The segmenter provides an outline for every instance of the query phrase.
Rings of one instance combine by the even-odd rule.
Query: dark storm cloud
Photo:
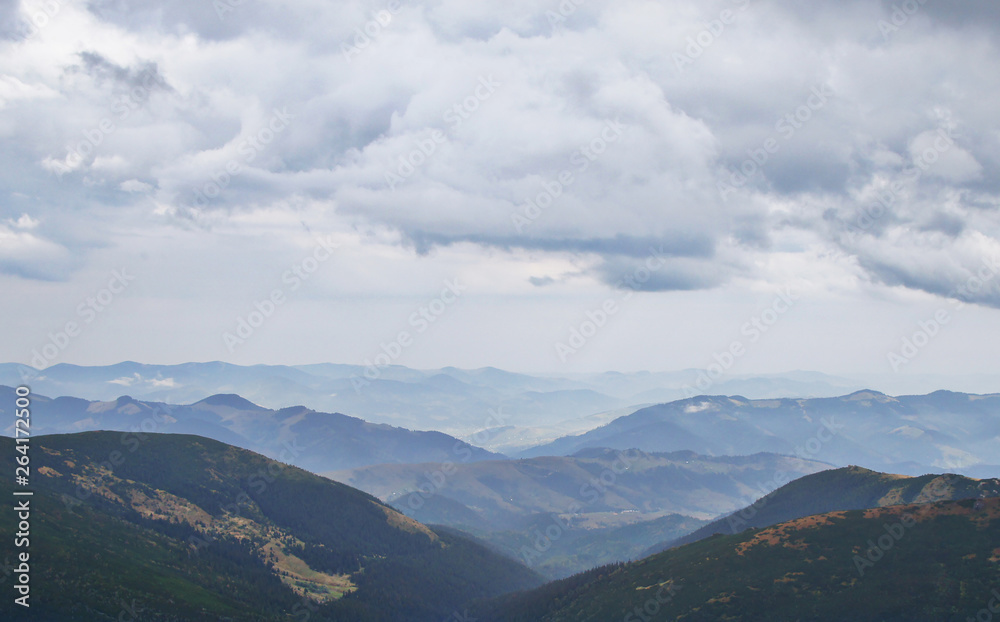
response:
[[[703,237],[691,237],[680,235],[667,238],[639,237],[620,235],[607,238],[538,238],[522,236],[498,236],[482,234],[475,235],[453,236],[424,232],[414,232],[407,234],[419,254],[426,254],[436,246],[447,246],[464,242],[505,249],[519,249],[552,252],[583,253],[620,257],[640,258],[656,254],[674,257],[710,258],[714,250],[713,240]]]
[[[730,275],[719,266],[708,262],[701,262],[661,260],[652,254],[648,259],[638,260],[634,258],[609,258],[599,267],[598,272],[602,281],[611,287],[646,292],[691,291],[715,288],[727,280]]]
[[[87,4],[88,9],[98,18],[129,30],[147,30],[183,34],[189,32],[197,33],[199,37],[214,40],[224,40],[239,37],[256,26],[255,22],[262,17],[260,7],[264,4],[245,0],[227,0],[211,1],[181,0],[162,2],[151,0],[90,0]],[[259,27],[266,28],[268,23],[263,20]]]
[[[146,62],[138,64],[134,67],[124,67],[111,62],[96,52],[86,51],[79,54],[85,72],[94,78],[98,85],[108,81],[128,90],[135,88],[168,91],[172,90],[160,72],[157,64],[152,62]]]
[[[907,265],[900,262],[888,263],[862,255],[858,260],[876,279],[889,286],[900,286],[929,293],[963,303],[979,304],[1000,309],[1000,257],[983,257],[978,265],[970,262],[966,268],[948,270],[918,265],[914,262]]]
[[[946,2],[928,0],[922,4],[922,9],[937,22],[953,27],[964,28],[983,28],[996,31],[1000,29],[1000,4],[992,0],[965,0]],[[897,0],[882,0],[884,11],[891,12],[902,3]]]
[[[23,22],[20,9],[20,0],[0,0],[0,39],[14,39],[18,38]]]

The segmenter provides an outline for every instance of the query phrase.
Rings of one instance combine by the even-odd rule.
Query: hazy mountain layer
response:
[[[608,562],[631,559],[648,547],[701,527],[703,521],[744,506],[792,479],[826,469],[829,465],[792,457],[762,454],[744,457],[710,457],[687,452],[666,454],[590,449],[571,457],[545,457],[513,461],[488,461],[464,464],[379,465],[329,474],[333,478],[371,493],[408,515],[426,523],[441,524],[469,531],[551,577],[566,575]]]
[[[36,433],[69,433],[90,430],[112,430],[134,433],[175,433],[196,434],[252,450],[314,472],[390,462],[463,461],[471,462],[502,457],[439,432],[418,432],[382,424],[369,423],[357,418],[339,414],[316,412],[301,406],[272,410],[258,406],[236,395],[216,395],[190,405],[171,405],[122,397],[110,402],[94,402],[68,397],[50,399],[40,395],[32,395],[33,427]],[[14,401],[13,390],[8,387],[0,387],[0,415],[12,423],[14,419],[9,410]]]
[[[941,391],[922,396],[891,397],[871,390],[836,398],[752,400],[741,397],[703,396],[645,408],[582,435],[569,437],[523,452],[524,457],[543,455],[570,455],[586,447],[635,448],[655,452],[686,449],[714,455],[743,455],[761,452],[789,454],[845,466],[855,464],[879,470],[911,474],[950,471],[981,477],[1000,476],[1000,415],[1000,395],[979,396]]]
[[[414,429],[436,429],[460,436],[482,447],[486,442],[465,436],[484,429],[505,426],[527,429],[560,426],[566,421],[633,405],[666,402],[688,396],[685,387],[696,387],[699,371],[578,374],[571,377],[536,376],[509,372],[489,367],[469,371],[451,367],[434,370],[416,370],[405,367],[326,364],[295,366],[267,365],[241,366],[219,362],[154,365],[125,362],[113,365],[88,367],[65,364],[54,365],[40,372],[26,365],[0,364],[0,384],[16,385],[28,380],[34,391],[48,395],[72,395],[91,400],[110,401],[125,393],[139,399],[176,403],[193,403],[215,394],[236,393],[264,406],[278,410],[290,404],[302,404],[319,411],[348,413],[369,421],[387,423]],[[864,386],[850,380],[814,373],[797,372],[773,376],[737,377],[715,384],[713,391],[754,397],[839,395]],[[570,429],[552,437],[545,433],[520,432],[531,445],[583,430]],[[516,437],[510,444],[494,447],[503,453],[528,446]],[[588,430],[604,422],[584,420],[580,423]]]

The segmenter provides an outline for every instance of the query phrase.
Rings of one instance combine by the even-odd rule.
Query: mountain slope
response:
[[[436,532],[390,509],[365,493],[253,453],[204,438],[180,435],[133,435],[105,432],[37,437],[31,441],[32,501],[31,546],[34,614],[61,621],[117,619],[124,603],[134,604],[145,612],[139,619],[200,621],[224,618],[267,621],[300,619],[307,612],[310,620],[441,620],[471,599],[538,585],[539,579],[528,569],[456,534]],[[5,465],[13,472],[13,440],[0,439]],[[14,514],[0,513],[0,529],[12,534]],[[12,599],[3,599],[0,612],[12,613]],[[12,485],[4,478],[0,492],[10,497]]]
[[[797,455],[845,466],[852,464],[915,475],[938,470],[957,472],[977,468],[976,475],[1000,476],[1000,467],[995,466],[1000,452],[1000,395],[979,396],[941,391],[922,396],[891,397],[874,391],[862,391],[836,398],[751,400],[742,397],[702,396],[645,408],[581,435],[564,438],[522,453],[522,458],[543,455],[571,455],[586,447],[637,448],[654,453],[686,449],[714,455],[743,455],[760,452],[770,452]]]
[[[65,397],[52,399],[39,395],[32,395],[35,433],[51,434],[98,430],[194,434],[252,450],[315,472],[390,462],[467,461],[498,459],[503,457],[439,432],[419,432],[382,424],[375,424],[342,414],[317,412],[301,406],[272,410],[259,406],[237,395],[220,393],[189,405],[176,405],[139,401],[125,395],[109,402],[95,402]],[[13,389],[0,386],[0,417],[7,413],[6,421],[13,422],[14,418],[8,409],[14,401]],[[11,427],[3,431],[10,435]]]
[[[486,622],[563,622],[583,620],[661,620],[762,622],[808,620],[816,622],[964,622],[1000,600],[1000,499],[993,498],[824,514],[730,536],[719,536],[665,552],[634,563],[605,567],[524,593],[507,596],[476,608],[471,614]]]
[[[532,566],[549,578],[559,578],[605,563],[633,559],[646,548],[687,533],[703,525],[706,520],[741,507],[787,481],[774,482],[777,473],[792,478],[826,469],[828,465],[792,457],[764,454],[740,457],[709,457],[687,452],[665,454],[589,449],[571,457],[549,457],[512,461],[487,461],[464,464],[380,465],[329,474],[332,478],[371,493],[410,516],[425,523],[447,525],[468,532]]]
[[[467,516],[476,517],[473,525],[456,522],[450,526],[505,528],[535,514],[572,514],[575,522],[587,522],[594,526],[608,526],[673,513],[708,519],[741,507],[785,482],[773,483],[775,474],[781,472],[789,479],[826,470],[830,465],[793,457],[764,454],[749,456],[703,456],[693,452],[649,453],[633,450],[586,449],[570,457],[544,457],[512,461],[484,461],[462,464],[384,464],[325,474],[334,479],[373,494],[419,520],[440,521],[448,519],[431,513],[435,508],[426,508],[432,497],[442,497],[465,506]]]
[[[520,560],[549,580],[560,579],[606,564],[641,558],[651,542],[674,540],[703,526],[707,521],[676,514],[613,527],[573,528],[557,515],[536,515],[525,521],[519,530],[488,532],[470,530],[473,535],[505,555]]]
[[[977,480],[953,474],[912,477],[880,473],[857,467],[830,470],[799,478],[760,499],[755,503],[677,539],[645,552],[646,555],[704,539],[716,534],[735,534],[749,528],[761,528],[812,515],[842,510],[862,510],[902,504],[916,504],[958,500],[1000,495],[1000,479]]]

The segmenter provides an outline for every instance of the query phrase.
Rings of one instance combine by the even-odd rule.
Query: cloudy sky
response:
[[[1000,5],[992,0],[886,2],[762,0],[517,0],[492,4],[463,1],[173,0],[0,0],[0,312],[5,321],[0,360],[32,363],[184,362],[285,363],[386,361],[418,367],[493,365],[523,371],[662,370],[707,366],[736,350],[729,372],[999,373],[1000,245]]]

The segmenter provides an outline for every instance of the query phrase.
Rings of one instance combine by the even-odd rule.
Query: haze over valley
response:
[[[654,622],[991,622],[1000,616],[1000,6],[996,0],[511,0],[502,4],[448,0],[86,0],[0,0],[0,496],[0,620],[15,622]]]

